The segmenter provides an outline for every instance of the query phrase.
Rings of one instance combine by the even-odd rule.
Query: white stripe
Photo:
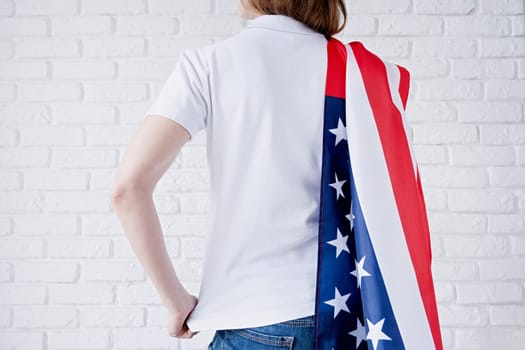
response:
[[[387,74],[389,85],[390,90],[393,102],[400,114],[407,137],[409,147],[410,157],[411,157],[414,171],[414,176],[417,182],[417,164],[411,140],[408,137],[408,126],[406,118],[406,113],[403,107],[401,98],[399,90],[400,76],[400,71],[398,66],[388,62],[384,62],[387,69]]]
[[[352,50],[349,44],[345,44],[348,54],[346,84],[347,93],[346,98],[346,125],[351,163],[361,207],[371,240],[403,341],[407,350],[427,350],[435,348],[418,285],[400,220],[379,136],[361,74]]]

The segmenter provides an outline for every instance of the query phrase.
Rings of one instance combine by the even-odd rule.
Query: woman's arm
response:
[[[131,139],[120,162],[112,189],[111,202],[134,252],[158,291],[163,302],[175,320],[175,329],[169,331],[172,336],[190,337],[191,332],[185,327],[185,319],[197,303],[197,298],[187,292],[179,280],[167,252],[161,226],[152,196],[155,187],[158,181],[177,157],[183,145],[190,140],[190,135],[186,129],[176,122],[163,117],[153,115],[145,118],[136,133]]]

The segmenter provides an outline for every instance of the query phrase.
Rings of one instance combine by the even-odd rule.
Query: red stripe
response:
[[[328,54],[327,63],[327,75],[325,93],[326,96],[331,96],[345,99],[346,95],[346,87],[345,83],[346,65],[347,53],[344,44],[336,38],[329,38],[327,45],[327,56]]]
[[[420,194],[421,190],[419,182],[414,175],[414,168],[410,154],[408,141],[399,111],[394,104],[390,92],[386,68],[381,59],[369,51],[359,42],[350,42],[364,81],[366,91],[372,108],[394,193],[396,203],[418,284],[436,349],[441,350],[443,349],[431,270],[430,236],[423,199]],[[402,89],[407,92],[408,86],[405,74]]]

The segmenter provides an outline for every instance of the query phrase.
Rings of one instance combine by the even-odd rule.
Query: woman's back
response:
[[[270,324],[314,314],[315,302],[318,235],[319,195],[321,176],[324,99],[326,72],[326,38],[301,22],[285,15],[263,15],[249,21],[240,33],[218,43],[195,49],[186,49],[179,64],[170,77],[159,98],[146,114],[168,115],[188,129],[193,137],[200,129],[206,129],[208,162],[210,173],[210,205],[207,238],[199,302],[186,322],[191,330],[244,328]],[[172,95],[179,90],[183,97]]]

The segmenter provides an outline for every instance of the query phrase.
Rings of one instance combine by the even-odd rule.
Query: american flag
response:
[[[318,270],[317,274],[315,350],[357,349],[390,350],[443,350],[431,268],[432,255],[429,230],[419,172],[405,122],[405,113],[410,81],[409,73],[404,67],[382,60],[356,41],[345,44],[332,37],[327,46],[328,57],[325,100],[321,192],[320,197]]]

